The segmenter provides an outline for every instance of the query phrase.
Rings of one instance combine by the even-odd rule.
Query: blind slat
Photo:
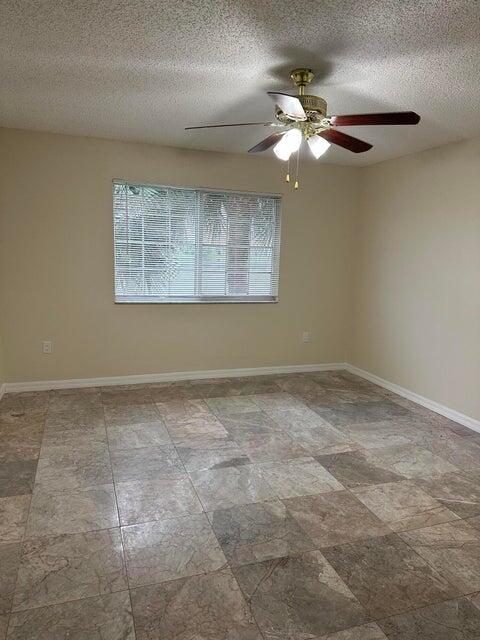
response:
[[[175,302],[236,301],[243,302],[276,301],[278,294],[279,251],[280,235],[280,197],[236,192],[223,192],[114,182],[113,190],[114,238],[115,260],[115,299],[119,302]]]

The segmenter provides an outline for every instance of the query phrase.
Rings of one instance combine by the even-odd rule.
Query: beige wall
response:
[[[0,129],[0,296],[6,373],[9,382],[108,376],[213,369],[344,361],[350,318],[353,226],[357,186],[355,169],[303,162],[301,190],[295,193],[282,182],[283,165],[274,159],[163,148],[155,146]],[[279,304],[207,305],[114,305],[113,300],[111,180],[116,177],[152,183],[283,193],[280,299]],[[53,339],[54,354],[41,354],[41,340]],[[301,343],[302,330],[311,330],[311,343]]]
[[[357,266],[354,286],[356,294],[353,329],[352,363],[370,372],[472,417],[480,419],[480,139],[442,147],[373,166],[361,170],[362,208],[357,234]]]
[[[4,364],[3,347],[2,342],[0,336],[0,394],[1,396],[3,384],[6,382],[6,374]]]
[[[1,287],[0,290],[0,399],[5,388],[4,384],[7,380],[5,362],[4,352],[3,345],[3,335],[1,317],[2,319],[2,309],[4,308],[5,302],[1,294]],[[1,204],[0,207],[0,254],[1,256],[2,244],[2,235],[1,212]]]

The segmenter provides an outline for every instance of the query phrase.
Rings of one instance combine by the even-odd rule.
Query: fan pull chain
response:
[[[299,186],[298,175],[299,177],[299,150],[300,152],[299,148],[297,151],[296,166],[296,177],[294,185],[294,189],[297,190],[298,190]]]
[[[290,183],[290,156],[288,159],[287,170],[287,172],[285,177],[285,181],[286,183]]]

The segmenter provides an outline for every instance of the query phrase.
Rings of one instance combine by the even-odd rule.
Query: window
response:
[[[280,196],[247,193],[132,184],[116,181],[113,186],[115,270],[115,302],[161,303],[178,302],[273,302],[277,300],[280,232]]]

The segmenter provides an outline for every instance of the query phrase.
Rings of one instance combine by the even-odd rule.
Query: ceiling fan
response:
[[[282,129],[273,133],[248,150],[249,154],[262,152],[272,147],[275,154],[281,160],[288,161],[293,153],[297,153],[297,175],[298,173],[298,152],[304,139],[313,155],[317,160],[333,143],[355,153],[363,153],[372,148],[371,144],[342,132],[337,128],[344,126],[375,125],[417,125],[421,118],[414,111],[327,116],[327,102],[319,96],[305,94],[305,87],[311,83],[314,77],[312,70],[307,68],[298,68],[291,71],[291,77],[298,90],[298,96],[275,92],[267,92],[275,104],[275,121],[209,125],[186,127],[186,130],[241,126],[265,125]],[[298,189],[298,174],[294,186]],[[289,171],[285,180],[290,181]]]

